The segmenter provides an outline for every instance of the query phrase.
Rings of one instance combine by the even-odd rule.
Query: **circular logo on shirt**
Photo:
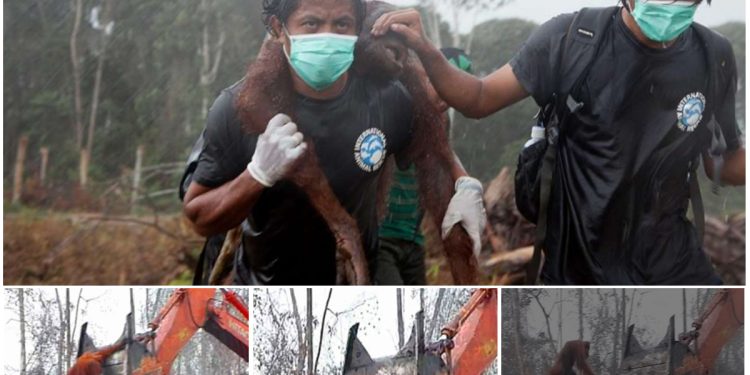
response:
[[[382,165],[386,158],[386,137],[378,128],[371,128],[364,131],[358,138],[354,147],[354,155],[357,165],[363,170],[367,172],[372,172],[378,170]]]
[[[701,92],[694,92],[684,97],[680,102],[677,108],[677,115],[678,119],[677,124],[678,128],[683,131],[690,132],[694,131],[702,119],[706,104],[706,98]]]

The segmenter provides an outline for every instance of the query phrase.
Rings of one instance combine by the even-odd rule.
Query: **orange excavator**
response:
[[[424,328],[424,320],[422,312],[417,313],[411,336],[406,345],[394,356],[377,359],[372,358],[357,337],[359,324],[352,325],[348,337],[343,371],[343,375],[374,375],[383,373],[429,375],[478,375],[490,367],[497,355],[497,316],[498,294],[496,289],[477,289],[452,320],[441,329],[441,337],[434,342],[425,345]]]
[[[105,375],[116,374],[139,375],[168,375],[174,361],[193,335],[201,328],[215,337],[229,349],[246,361],[249,357],[248,318],[249,312],[246,304],[234,291],[219,289],[218,297],[216,288],[182,288],[174,291],[153,321],[148,324],[149,332],[135,335],[132,313],[128,315],[123,336],[119,341],[126,342],[123,359],[118,363],[114,355],[105,362],[103,367]],[[78,357],[82,357],[85,353],[95,351],[93,341],[86,333],[87,324],[83,324],[80,335]]]
[[[668,331],[661,343],[653,348],[643,349],[633,335],[634,325],[629,326],[623,361],[617,374],[638,375],[651,375],[655,374],[674,375],[703,375],[710,374],[722,349],[744,324],[744,289],[723,289],[718,291],[708,304],[701,316],[693,322],[691,331],[682,334],[675,340],[674,315],[670,318]]]

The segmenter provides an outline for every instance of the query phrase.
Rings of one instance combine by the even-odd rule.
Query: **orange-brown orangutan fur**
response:
[[[454,156],[448,140],[446,108],[435,92],[418,58],[409,53],[397,37],[390,35],[375,39],[370,34],[371,25],[382,14],[395,8],[388,4],[377,1],[367,2],[367,15],[355,52],[354,72],[376,80],[400,79],[413,97],[414,119],[412,137],[407,156],[416,164],[421,204],[430,214],[439,229],[454,190],[454,179],[451,173]],[[261,135],[272,116],[283,112],[294,119],[294,93],[290,70],[280,43],[268,38],[264,43],[256,60],[249,66],[243,87],[235,103],[246,132]],[[314,208],[320,212],[337,241],[337,258],[340,272],[345,282],[361,284],[367,282],[367,265],[356,221],[343,208],[329,186],[326,178],[318,165],[313,145],[308,138],[308,150],[290,176],[290,180],[306,191]],[[454,280],[457,284],[475,284],[478,278],[476,261],[472,254],[472,241],[461,225],[455,227],[444,241],[444,246]],[[384,201],[387,183],[380,183],[378,201]],[[380,174],[382,179],[389,179],[391,174],[388,170]]]
[[[67,375],[101,375],[103,372],[103,365],[107,358],[125,347],[125,343],[124,340],[107,347],[106,347],[94,352],[88,352],[83,354],[77,359],[75,364],[67,373]]]
[[[555,363],[548,373],[550,375],[570,375],[574,374],[589,375],[593,375],[594,374],[587,362],[589,355],[590,343],[586,341],[575,340],[573,341],[566,342],[556,359]]]

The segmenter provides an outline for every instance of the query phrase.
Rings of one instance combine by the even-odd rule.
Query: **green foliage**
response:
[[[135,0],[125,2],[113,1],[114,30],[107,43],[90,176],[92,183],[103,185],[116,180],[133,166],[137,145],[145,145],[144,165],[183,161],[204,125],[206,108],[202,108],[204,101],[208,107],[219,91],[240,79],[247,64],[255,55],[264,35],[260,14],[260,2],[241,0],[205,1],[206,9],[201,8],[201,0]],[[70,45],[75,13],[71,0],[5,1],[4,74],[5,78],[4,145],[4,185],[10,185],[18,138],[25,133],[30,139],[26,166],[39,166],[38,147],[50,147],[49,179],[57,185],[76,185],[78,177],[79,153],[76,146],[73,78]],[[82,123],[88,126],[101,32],[92,28],[88,20],[92,8],[101,1],[85,0],[78,43],[81,65]],[[217,77],[207,88],[200,85],[200,73],[203,62],[200,52],[203,42],[204,23],[207,27],[212,60],[221,32],[226,35]],[[178,175],[157,188],[177,187]],[[178,202],[172,197],[174,209]]]

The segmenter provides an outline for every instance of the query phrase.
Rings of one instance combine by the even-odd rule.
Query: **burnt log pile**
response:
[[[492,275],[492,279],[502,284],[515,284],[523,282],[524,267],[532,257],[535,231],[535,225],[527,221],[516,208],[512,170],[506,166],[485,189],[485,203],[487,211],[488,221],[485,233],[483,254],[491,254],[480,263],[486,273]],[[705,217],[704,249],[714,265],[717,272],[726,285],[745,285],[745,213],[739,213],[725,218]]]

